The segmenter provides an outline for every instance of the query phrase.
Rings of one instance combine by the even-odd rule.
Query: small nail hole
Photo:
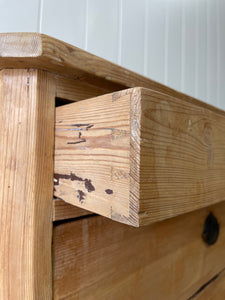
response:
[[[210,213],[206,219],[205,221],[203,230],[202,237],[205,243],[209,245],[213,245],[217,241],[219,234],[219,225],[217,220],[215,216],[211,213]]]

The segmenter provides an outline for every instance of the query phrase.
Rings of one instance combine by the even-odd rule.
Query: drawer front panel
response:
[[[61,224],[54,227],[53,244],[54,270],[54,293],[55,299],[111,299],[115,300],[134,299],[153,300],[158,299],[162,300],[187,299],[194,295],[200,288],[221,272],[225,266],[224,258],[225,236],[225,202],[161,222],[140,228],[135,228],[120,224],[99,216],[92,216],[69,223]],[[214,215],[220,227],[218,239],[211,247],[203,241],[202,236],[205,221],[210,212]]]

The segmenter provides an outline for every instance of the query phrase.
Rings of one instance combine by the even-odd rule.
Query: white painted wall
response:
[[[60,39],[126,67],[146,76],[219,107],[225,109],[225,0],[62,0],[0,0],[0,32],[15,32],[24,31],[45,33]]]

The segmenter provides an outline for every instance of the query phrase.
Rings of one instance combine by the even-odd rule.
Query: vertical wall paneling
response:
[[[165,2],[165,43],[164,60],[164,84],[167,85],[168,85],[168,77],[167,79],[168,73],[168,53],[169,35],[169,1],[167,0]]]
[[[144,36],[145,14],[145,0],[120,0],[122,3],[122,23],[121,56],[121,64],[125,67],[133,70],[139,73],[144,74]]]
[[[35,32],[38,30],[39,4],[39,0],[23,0],[22,2],[17,0],[0,0],[0,32]]]
[[[218,50],[219,58],[219,70],[218,87],[219,107],[225,109],[225,1],[221,0],[218,4],[218,11],[219,25],[218,23],[219,29],[219,33],[218,37],[219,41],[219,52]]]
[[[118,56],[118,28],[119,24],[118,20],[119,4],[119,0],[109,1],[111,0],[88,0],[88,23],[87,50],[97,55],[107,59],[114,62],[117,62]]]
[[[172,1],[167,0],[167,22],[166,28],[167,32],[166,36],[167,36],[166,42],[167,42],[166,50],[167,48],[166,65],[165,84],[170,86],[177,90],[181,90],[181,42],[182,26],[181,28],[182,20],[182,2],[178,0]]]
[[[207,0],[207,54],[207,102],[208,102],[215,105],[217,104],[217,31],[216,33],[217,24],[216,17],[217,19],[216,10],[216,0],[215,1]]]
[[[182,33],[183,37],[182,48],[183,61],[182,68],[183,68],[182,73],[182,91],[187,94],[194,96],[195,90],[195,71],[196,49],[196,20],[195,18],[196,0],[191,0],[187,1],[183,0],[182,3],[183,7],[182,20],[183,27],[182,28]]]
[[[64,41],[75,45],[79,47],[83,47],[84,43],[85,33],[84,31],[85,27],[85,1],[75,0],[67,0],[63,1],[57,0],[39,0],[43,1],[42,18],[42,24],[41,28],[42,32],[52,36],[60,39]]]
[[[149,0],[148,7],[148,33],[147,56],[148,54],[147,76],[151,78],[160,82],[164,83],[164,79],[165,57],[165,20],[166,4],[166,0]]]
[[[84,0],[85,2],[85,13],[84,24],[85,22],[84,27],[84,35],[83,46],[82,48],[87,51],[88,37],[88,0]]]
[[[216,88],[216,93],[217,99],[216,103],[217,105],[215,106],[219,107],[220,103],[220,94],[219,90],[220,78],[220,42],[220,22],[219,5],[219,0],[215,0],[216,4],[216,69],[217,73]]]
[[[148,24],[149,12],[149,0],[145,0],[145,5],[144,3],[145,8],[144,25],[144,75],[147,76],[148,72]]]
[[[121,65],[122,57],[122,41],[123,35],[122,37],[123,23],[123,1],[125,0],[119,0],[118,9],[118,53],[117,62],[120,66]]]
[[[20,1],[12,0],[0,0],[0,32],[34,32],[38,31],[58,38],[144,75],[213,105],[225,109],[225,0],[95,0],[35,0],[31,1],[25,0]]]
[[[185,9],[184,0],[181,1],[182,5],[182,11],[181,28],[181,91],[185,90],[184,89],[185,82],[184,81],[185,77],[184,79],[185,60]]]
[[[199,0],[201,1],[196,1],[196,36],[197,34],[196,43],[196,76],[195,97],[196,97],[201,100],[206,101],[207,97],[207,88],[206,90],[207,82],[207,4],[205,0]]]
[[[38,19],[37,23],[38,22],[37,26],[37,30],[40,34],[42,31],[42,25],[43,21],[42,23],[43,11],[43,0],[39,0],[38,15]]]

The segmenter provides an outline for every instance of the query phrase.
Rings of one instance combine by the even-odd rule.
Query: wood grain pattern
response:
[[[56,97],[66,99],[72,101],[78,101],[86,99],[104,94],[121,90],[121,85],[112,84],[112,83],[105,84],[105,82],[96,78],[95,80],[87,80],[84,78],[71,79],[70,77],[61,75],[57,75],[55,76],[56,88]]]
[[[195,295],[190,299],[187,300],[224,300],[225,296],[225,272],[223,269],[223,271],[218,273],[218,274],[211,278],[211,280],[201,287],[199,291],[197,291]]]
[[[129,174],[130,171],[129,162],[130,118],[129,113],[130,108],[130,93],[128,89],[121,97],[119,101],[116,100],[117,94],[114,101],[111,94],[99,97],[89,100],[80,101],[71,105],[66,105],[56,108],[55,162],[55,196],[69,203],[106,216],[117,220],[123,218],[124,222],[130,222],[129,201],[129,185],[130,181]]]
[[[78,48],[43,34],[35,33],[0,33],[0,69],[5,68],[37,68],[63,74],[72,78],[84,80],[86,82],[92,83],[97,81],[102,87],[108,84],[113,83],[120,85],[120,89],[127,87],[132,87],[139,86],[147,88],[176,97],[190,101],[195,100],[191,97],[148,78],[117,65]],[[114,90],[118,90],[116,87]]]
[[[151,300],[160,299],[172,300],[176,299],[186,300],[190,297],[202,286],[222,270],[225,266],[224,258],[225,236],[225,223],[224,219],[225,209],[225,202],[222,203],[145,227],[135,228],[114,222],[100,216],[96,216],[55,226],[53,236],[54,278],[54,299],[122,299],[147,299]],[[217,242],[211,246],[206,245],[203,241],[201,236],[205,219],[211,211],[220,223],[220,233]]]
[[[56,108],[55,171],[55,196],[60,198],[67,202],[121,222],[135,226],[145,225],[204,207],[225,200],[225,143],[224,139],[225,123],[225,113],[221,111],[215,112],[198,101],[194,103],[142,88],[134,88]]]
[[[53,199],[53,221],[57,221],[66,220],[79,217],[88,215],[92,214],[92,213],[86,210],[69,204],[59,199]]]
[[[52,181],[53,171],[54,118],[54,109],[55,91],[52,77],[44,71],[26,70],[1,70],[0,75],[0,101],[1,105],[0,116],[1,123],[0,130],[1,141],[0,146],[0,184],[1,188],[0,199],[0,226],[1,230],[0,239],[0,299],[51,299],[52,293],[51,239],[52,235],[52,209],[53,185]]]
[[[110,83],[105,86],[105,82],[101,82],[101,80],[89,80],[89,84],[83,79],[85,78],[79,79],[72,79],[69,77],[57,74],[55,75],[56,93],[57,100],[56,101],[56,105],[64,105],[71,102],[83,100],[92,97],[101,95],[106,93],[113,92],[122,86]],[[58,221],[67,220],[72,218],[76,218],[87,215],[92,214],[92,213],[82,208],[77,207],[69,204],[59,199],[53,199],[53,221]]]
[[[148,224],[149,222],[162,220],[168,218],[209,205],[220,202],[225,200],[225,142],[224,138],[225,126],[225,111],[215,111],[207,107],[200,101],[194,103],[165,95],[145,89],[142,89],[142,114],[140,126],[141,130],[140,193],[140,211],[145,212],[141,216],[140,224]]]

